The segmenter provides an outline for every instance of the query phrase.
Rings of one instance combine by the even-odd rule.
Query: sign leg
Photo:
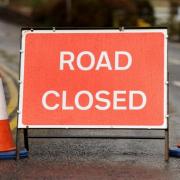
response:
[[[21,130],[17,128],[16,137],[16,161],[20,160],[19,159],[19,130]]]
[[[28,129],[24,129],[24,145],[27,151],[29,151],[29,147],[28,134]]]
[[[169,129],[166,129],[165,132],[165,161],[168,162],[169,158]]]

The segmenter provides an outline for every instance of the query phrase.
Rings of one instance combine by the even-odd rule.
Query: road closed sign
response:
[[[19,105],[18,118],[18,128],[28,127],[33,128],[152,128],[167,129],[167,29],[126,29],[120,32],[118,29],[108,30],[27,30],[22,30],[20,85]]]

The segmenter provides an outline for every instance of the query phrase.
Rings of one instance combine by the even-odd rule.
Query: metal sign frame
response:
[[[162,28],[163,27],[157,28],[158,27],[152,28],[127,28],[121,27],[118,29],[111,28],[101,29],[103,28],[97,29],[85,29],[87,28],[69,29],[55,28],[53,27],[52,29],[48,28],[22,28],[22,34],[26,31],[29,31],[33,33],[35,30],[36,34],[40,30],[45,30],[42,32],[50,32],[50,31],[54,32],[59,31],[64,32],[77,30],[81,32],[85,32],[86,31],[91,30],[91,32],[111,32],[120,31],[123,33],[125,29],[125,32],[156,32],[159,30],[164,33],[165,37],[164,46],[164,60],[165,58],[164,65],[164,124],[161,126],[150,126],[146,127],[142,126],[79,126],[75,125],[69,126],[60,126],[62,125],[54,126],[50,126],[42,125],[44,126],[31,125],[27,126],[23,124],[22,123],[22,114],[21,116],[22,105],[23,95],[22,97],[23,89],[23,82],[24,66],[23,61],[24,63],[24,57],[23,52],[25,47],[25,43],[22,35],[22,40],[20,52],[20,58],[21,64],[20,62],[19,93],[19,100],[18,121],[18,125],[16,137],[17,155],[17,160],[19,157],[19,135],[21,130],[23,130],[24,138],[24,144],[25,148],[29,151],[29,141],[27,141],[31,138],[98,138],[121,139],[150,139],[165,140],[165,160],[168,161],[169,157],[169,77],[167,63],[167,41],[168,37],[167,33],[167,29],[166,27]],[[121,129],[130,130],[143,130],[147,129],[152,130],[162,130],[165,132],[164,136],[156,136],[152,137],[142,136],[135,137],[137,136],[111,136],[107,137],[103,136],[96,136],[91,137],[87,136],[81,137],[83,136],[64,136],[59,137],[53,136],[54,137],[36,136],[29,136],[28,134],[28,130],[33,128],[34,129],[49,129],[70,128],[79,130],[80,129],[92,129],[90,128],[97,129],[104,129],[102,128],[111,129],[116,129],[123,130]]]
[[[27,126],[30,128],[135,128],[150,129],[148,128],[155,129],[163,129],[167,128],[167,83],[166,85],[167,79],[167,38],[166,40],[167,34],[167,30],[165,29],[124,29],[124,30],[120,32],[119,29],[103,29],[95,30],[97,29],[76,30],[60,30],[56,29],[46,30],[39,30],[33,29],[35,30],[23,30],[22,33],[22,38],[21,57],[20,81],[20,88],[19,105],[18,122],[18,126],[19,128],[23,128]],[[163,121],[164,123],[160,125],[112,125],[114,124],[106,125],[68,125],[38,125],[23,124],[23,102],[24,96],[23,98],[24,90],[24,73],[25,63],[24,65],[25,59],[25,47],[26,37],[27,35],[36,34],[45,34],[43,33],[48,34],[58,33],[61,34],[70,34],[89,33],[94,34],[92,33],[97,33],[99,34],[104,33],[108,34],[109,33],[121,33],[119,34],[127,33],[129,34],[134,33],[138,34],[139,33],[162,33],[164,36],[164,66],[164,96],[164,110]]]

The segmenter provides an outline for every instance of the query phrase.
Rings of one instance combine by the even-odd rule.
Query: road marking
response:
[[[172,84],[177,87],[180,87],[180,81],[173,81]]]
[[[10,100],[8,104],[8,114],[14,113],[12,112],[16,109],[14,108],[17,107],[18,100],[17,95],[18,93],[17,88],[13,80],[12,79],[12,78],[2,71],[2,75],[7,84],[8,89],[10,96]]]
[[[10,126],[11,130],[14,130],[17,126],[17,116],[15,116],[10,122]]]
[[[2,65],[1,68],[2,71],[1,71],[5,81],[6,81],[8,90],[10,95],[10,100],[8,104],[7,111],[8,109],[8,114],[10,115],[17,109],[18,101],[18,92],[17,87],[14,81],[15,79],[17,82],[18,78],[18,77],[17,73],[16,73],[5,66]],[[15,113],[15,117],[13,114],[12,120],[10,122],[10,126],[13,131],[17,126],[17,117]]]
[[[14,77],[14,78],[17,82],[19,78],[17,73],[11,69],[8,68],[8,67],[1,64],[1,69],[6,72],[12,77]]]
[[[180,59],[173,59],[169,58],[169,64],[178,65],[180,65]]]

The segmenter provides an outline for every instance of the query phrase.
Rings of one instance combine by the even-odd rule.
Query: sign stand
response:
[[[144,140],[148,139],[155,140],[164,140],[164,159],[167,163],[169,159],[169,73],[167,73],[167,80],[166,84],[167,88],[167,117],[166,115],[167,121],[167,128],[163,129],[150,129],[148,130],[153,130],[164,131],[164,135],[162,136],[155,136],[151,137],[147,136],[33,136],[28,134],[28,130],[31,129],[27,126],[22,128],[17,128],[16,139],[16,160],[20,159],[19,158],[19,149],[20,143],[19,141],[21,132],[21,135],[23,130],[24,146],[29,152],[29,139],[38,138],[70,138],[75,139],[79,138],[84,139],[91,139],[89,138],[96,139],[140,139]],[[124,129],[122,128],[118,128],[118,130],[132,130],[132,128],[128,128]],[[144,130],[146,129],[138,128],[133,128],[133,130]],[[123,31],[124,29],[123,27],[118,30]],[[82,128],[73,128],[79,130]],[[44,129],[50,129],[48,128],[43,128]],[[97,128],[92,128],[95,129],[99,129]],[[36,128],[34,128],[32,129],[38,129]],[[43,129],[42,128],[38,128],[39,129]],[[112,127],[111,130],[113,130]],[[89,128],[84,128],[87,129]],[[56,129],[55,127],[54,129]]]
[[[27,150],[29,153],[29,139],[42,138],[61,138],[66,139],[64,138],[71,139],[93,139],[131,139],[152,140],[164,140],[164,159],[167,163],[169,160],[169,116],[168,114],[167,117],[167,129],[163,130],[164,131],[164,136],[156,136],[152,137],[144,136],[107,136],[108,137],[104,136],[29,136],[28,133],[28,126],[25,128],[19,129],[21,128],[17,128],[16,139],[16,160],[20,159],[19,158],[19,139],[20,131],[22,131],[23,130],[24,146]],[[167,82],[167,111],[169,115],[169,72],[168,71]],[[136,130],[145,130],[143,129],[133,129]],[[161,130],[163,129],[155,129],[157,130]],[[121,130],[125,130],[123,129],[118,129]],[[124,129],[127,130],[129,129]],[[48,129],[47,127],[46,129]],[[132,130],[131,128],[130,130]]]
[[[163,136],[155,136],[151,137],[145,136],[28,136],[28,127],[27,129],[19,129],[17,132],[17,137],[19,137],[19,134],[21,130],[23,130],[24,143],[24,147],[29,151],[29,139],[42,138],[55,138],[72,139],[131,139],[150,140],[163,140],[165,141],[164,152],[164,160],[167,161],[169,160],[169,126],[165,131],[164,129],[165,135]],[[19,141],[18,139],[20,138],[17,138],[17,154],[16,159],[19,159]],[[143,129],[133,129],[136,130],[145,130]],[[124,129],[119,129],[122,130]]]

